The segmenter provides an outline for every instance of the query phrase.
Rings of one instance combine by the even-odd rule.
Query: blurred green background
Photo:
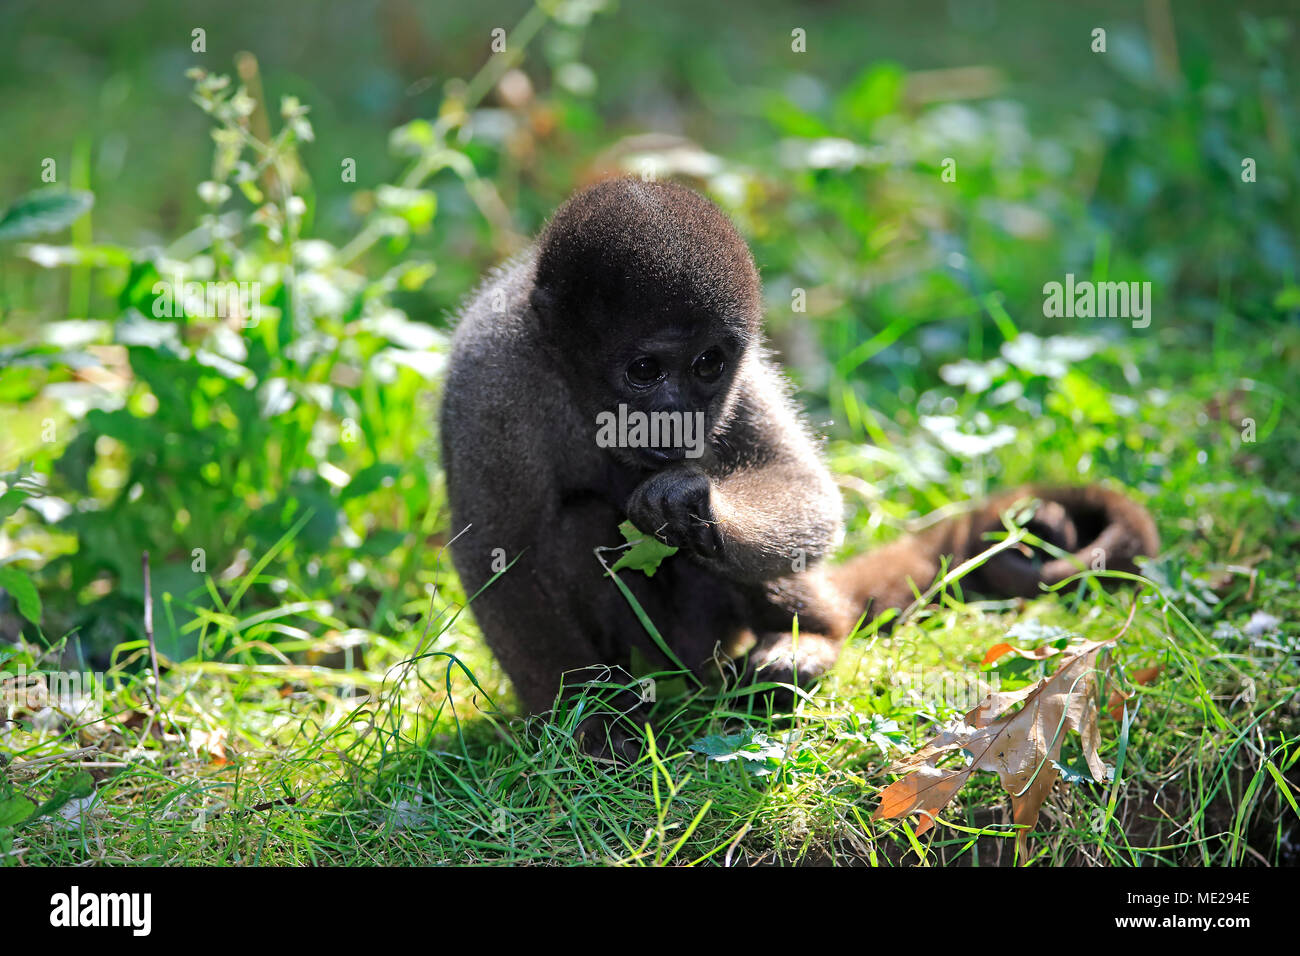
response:
[[[527,162],[513,214],[518,228],[529,233],[573,185],[573,171],[621,135],[653,131],[683,135],[730,158],[770,163],[777,133],[814,133],[806,114],[820,114],[873,64],[890,62],[909,72],[986,66],[994,77],[936,77],[918,93],[934,103],[1003,100],[1034,135],[1090,137],[1098,150],[1125,133],[1150,155],[1114,172],[1124,180],[1101,198],[1137,209],[1151,205],[1213,241],[1217,196],[1166,196],[1191,206],[1163,209],[1159,189],[1213,184],[1207,166],[1245,149],[1234,133],[1265,136],[1290,164],[1267,172],[1280,178],[1294,166],[1293,94],[1282,67],[1298,53],[1293,3],[1092,3],[1085,6],[927,1],[903,4],[751,4],[743,9],[691,3],[610,4],[583,29],[547,31],[523,65],[544,95],[556,96],[564,123]],[[255,54],[268,101],[292,94],[311,106],[318,142],[303,158],[315,199],[316,234],[339,242],[356,229],[355,193],[391,178],[400,168],[386,146],[391,127],[438,111],[447,82],[472,76],[490,55],[491,28],[511,28],[529,9],[528,3],[420,4],[404,0],[336,5],[117,1],[92,5],[14,0],[0,10],[0,83],[5,91],[0,196],[13,197],[36,185],[42,158],[50,156],[96,191],[95,234],[134,244],[162,243],[190,227],[203,208],[193,186],[207,174],[211,159],[204,115],[189,107],[189,66],[230,74],[237,52]],[[420,244],[459,240],[456,251],[478,261],[445,264],[431,294],[436,306],[453,307],[491,251],[474,236],[443,236],[441,230]],[[1164,100],[1170,52],[1206,114],[1188,103],[1162,127],[1134,108]],[[1278,265],[1296,253],[1285,221],[1282,236],[1267,237],[1260,251]],[[553,68],[575,63],[590,69],[573,85],[589,96],[556,89]],[[1023,144],[986,135],[982,150],[1004,150],[1013,165]],[[1164,50],[1157,42],[1162,9],[1171,11],[1177,38]],[[338,159],[357,159],[357,186],[339,182]],[[789,32],[796,26],[809,32],[808,53],[791,53]],[[207,53],[191,53],[190,32],[199,26],[207,31]],[[1090,52],[1090,30],[1108,30],[1106,55]],[[1253,130],[1233,123],[1254,111],[1262,124]],[[828,133],[851,133],[842,111]],[[1162,170],[1182,181],[1161,182]]]

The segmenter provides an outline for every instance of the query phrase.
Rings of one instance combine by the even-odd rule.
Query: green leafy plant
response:
[[[0,215],[0,240],[27,238],[45,233],[57,232],[65,228],[90,209],[93,204],[93,194],[85,191],[69,191],[57,189],[48,189],[29,193],[19,198]]]
[[[46,494],[102,504],[91,508],[63,506],[55,524],[76,540],[76,550],[50,563],[45,574],[64,574],[85,603],[78,619],[84,638],[102,651],[139,630],[144,590],[141,557],[151,554],[154,594],[170,596],[159,621],[158,647],[172,659],[187,656],[201,646],[212,613],[231,614],[241,601],[279,600],[270,576],[244,577],[252,555],[271,555],[302,595],[329,595],[340,578],[360,585],[367,571],[330,549],[341,536],[357,556],[382,563],[420,525],[435,502],[436,466],[427,451],[429,428],[411,428],[388,410],[398,406],[432,413],[443,338],[437,330],[410,320],[390,302],[396,291],[415,289],[432,274],[432,264],[415,258],[371,281],[346,266],[360,253],[303,237],[310,207],[297,150],[313,136],[306,108],[290,97],[281,104],[281,129],[267,141],[250,131],[253,98],[226,78],[195,71],[195,102],[215,120],[212,177],[198,187],[210,210],[187,240],[162,252],[112,251],[126,265],[117,300],[122,315],[113,325],[82,329],[77,351],[42,345],[16,351],[13,357],[73,371],[90,346],[120,362],[115,375],[93,390],[92,402],[52,466],[60,482]],[[362,230],[395,238],[429,227],[436,207],[429,192],[381,189],[381,201]],[[248,288],[253,295],[217,305],[194,291],[224,286]],[[84,262],[91,250],[73,246],[56,258]],[[32,593],[18,585],[21,607],[33,609]],[[329,620],[312,611],[304,616],[310,628]]]

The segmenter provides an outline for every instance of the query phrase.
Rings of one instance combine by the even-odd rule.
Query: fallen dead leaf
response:
[[[196,755],[207,755],[211,763],[217,766],[223,766],[228,762],[225,751],[227,732],[225,728],[219,727],[211,731],[207,731],[197,728],[191,728],[189,744],[192,750]]]
[[[1137,669],[1129,675],[1129,682],[1134,685],[1147,685],[1154,681],[1162,671],[1164,665],[1156,665],[1151,667]],[[1122,718],[1124,702],[1134,696],[1132,693],[1124,693],[1117,689],[1112,692],[1108,701],[1108,712],[1113,719],[1118,720]]]
[[[1065,731],[1074,730],[1080,734],[1084,759],[1094,780],[1103,781],[1106,769],[1098,753],[1100,739],[1095,688],[1096,661],[1101,649],[1115,642],[1111,641],[1085,642],[1063,651],[1063,663],[1056,672],[1021,690],[989,695],[975,708],[892,769],[905,775],[881,792],[881,802],[872,819],[892,819],[916,812],[923,815],[915,831],[918,836],[933,826],[936,817],[976,769],[997,773],[1011,800],[1013,821],[1022,828],[1017,832],[1017,847],[1021,860],[1027,857],[1027,838],[1059,773],[1053,762],[1058,760]],[[963,767],[937,767],[937,761],[960,751],[970,754],[970,763]],[[1012,715],[1005,712],[1020,701],[1024,706]]]
[[[981,666],[987,666],[1009,653],[1014,653],[1020,657],[1032,660],[1042,660],[1060,653],[1060,650],[1050,645],[1046,645],[1032,650],[1027,650],[1016,647],[1008,643],[999,643],[990,648],[981,662]]]

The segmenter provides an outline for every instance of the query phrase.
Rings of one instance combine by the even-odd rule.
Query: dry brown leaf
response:
[[[1137,669],[1129,675],[1129,682],[1134,685],[1145,685],[1151,683],[1161,672],[1164,665],[1156,665],[1151,667]],[[1108,712],[1113,719],[1118,720],[1122,719],[1124,702],[1134,696],[1132,693],[1125,694],[1117,688],[1111,695],[1108,701]]]
[[[1016,647],[1008,643],[999,643],[990,648],[981,662],[981,666],[987,666],[1009,653],[1014,653],[1023,658],[1033,660],[1043,660],[1060,652],[1057,648],[1047,645],[1031,650],[1027,650]]]
[[[207,755],[211,763],[217,766],[223,766],[228,763],[225,751],[227,732],[225,728],[219,727],[207,732],[199,728],[192,728],[190,732],[190,747],[196,755]]]
[[[1027,856],[1027,837],[1059,773],[1051,761],[1058,760],[1065,731],[1074,730],[1080,734],[1084,758],[1095,781],[1104,779],[1105,767],[1098,753],[1100,742],[1095,687],[1096,660],[1100,650],[1114,641],[1086,642],[1066,649],[1062,666],[1053,674],[1022,690],[989,695],[972,711],[893,768],[905,775],[881,792],[881,802],[872,819],[890,819],[916,812],[924,815],[914,831],[920,836],[933,825],[936,816],[960,789],[975,769],[996,772],[1011,798],[1013,821],[1024,828],[1017,832],[1017,846],[1022,860]],[[967,767],[938,768],[938,760],[962,750],[972,755]],[[1004,713],[1021,700],[1025,705],[1013,715]]]

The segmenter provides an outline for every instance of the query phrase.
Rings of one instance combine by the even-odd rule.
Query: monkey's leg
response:
[[[471,607],[488,643],[530,713],[550,711],[563,680],[565,697],[577,697],[585,680],[623,681],[619,672],[601,674],[600,667],[629,667],[632,649],[659,668],[673,671],[674,665],[661,652],[614,581],[609,578],[592,551],[593,543],[615,544],[621,539],[616,528],[623,517],[608,503],[594,496],[570,503],[540,523],[549,530],[526,546],[499,543],[495,534],[478,535],[479,525],[472,526],[456,555],[458,568],[471,594],[489,578],[492,549],[502,547],[515,561],[498,580],[476,597]],[[705,682],[716,678],[738,634],[751,621],[751,592],[682,553],[664,562],[653,577],[629,569],[618,576],[680,661]],[[596,756],[633,760],[639,754],[648,710],[647,686],[612,694],[609,711],[584,720],[578,731],[588,736],[583,746]],[[792,615],[773,618],[771,626],[789,628]],[[605,560],[612,565],[618,554],[609,553]]]
[[[757,637],[746,661],[742,683],[774,682],[804,688],[811,687],[834,666],[855,620],[851,606],[837,585],[829,568],[815,564],[807,570],[770,583],[752,604],[751,626]],[[777,691],[772,694],[774,705],[785,707],[793,702],[793,692]]]
[[[493,653],[509,677],[527,712],[540,714],[552,709],[562,686],[568,698],[582,693],[581,683],[592,680],[619,681],[618,671],[608,674],[599,668],[626,665],[630,647],[626,635],[641,626],[591,551],[593,542],[617,540],[618,516],[611,507],[588,501],[565,507],[545,522],[549,533],[522,541],[517,528],[495,534],[486,521],[472,526],[455,550],[457,567],[471,595],[491,578],[493,550],[501,548],[514,563],[495,581],[473,599],[471,609]],[[615,749],[638,733],[640,697],[631,691],[614,694],[612,715],[578,728],[590,738],[584,745],[597,751],[610,748],[604,739],[604,724],[610,724]]]
[[[590,666],[610,663],[599,653],[579,622],[569,619],[563,608],[555,606],[548,585],[526,559],[521,558],[503,577],[474,599],[471,608],[490,647],[509,677],[525,709],[533,714],[551,710],[562,683],[572,684],[574,677],[569,674]],[[513,575],[517,579],[506,585],[506,578]]]
[[[522,559],[472,602],[472,609],[492,651],[511,680],[526,712],[539,714],[551,711],[560,697],[570,700],[582,695],[584,681],[619,682],[620,672],[611,668],[619,662],[607,660],[578,621],[572,619],[554,602],[548,585]],[[583,719],[574,732],[587,752],[596,757],[635,758],[635,741],[641,721],[642,700],[633,692],[623,691],[605,695],[610,709]],[[494,594],[497,585],[516,572],[521,580]]]
[[[774,682],[809,689],[834,666],[842,649],[843,639],[801,631],[796,635],[792,632],[762,634],[750,652],[746,669],[747,683]],[[775,703],[784,707],[793,702],[793,694],[788,691],[774,692]]]

